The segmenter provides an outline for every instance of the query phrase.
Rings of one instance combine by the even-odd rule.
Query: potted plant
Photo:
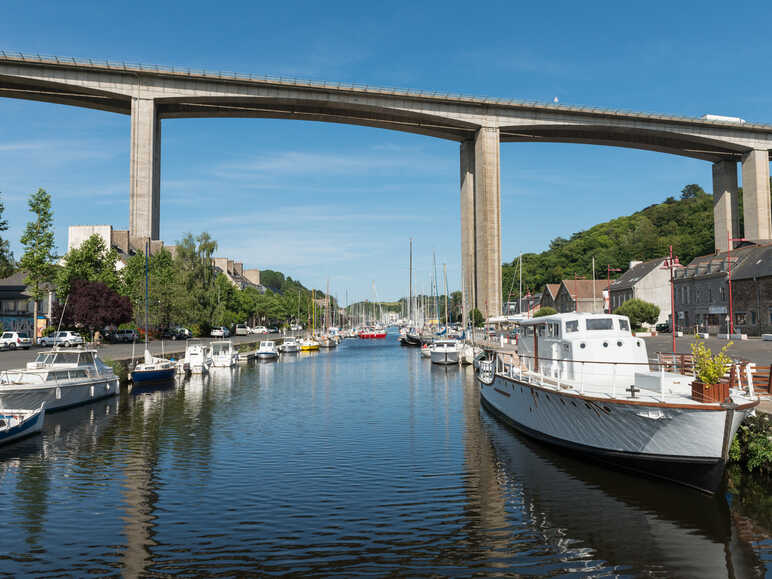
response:
[[[727,368],[731,364],[731,360],[726,353],[727,348],[733,343],[729,342],[715,355],[701,340],[691,344],[694,367],[695,379],[692,383],[692,398],[699,402],[711,403],[722,402],[729,397],[729,381],[721,381]]]

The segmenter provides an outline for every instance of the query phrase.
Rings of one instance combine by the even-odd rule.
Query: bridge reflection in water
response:
[[[305,574],[494,575],[614,574],[704,577],[763,576],[772,559],[769,539],[752,541],[737,522],[739,515],[725,500],[589,465],[520,437],[482,410],[470,369],[433,367],[412,349],[400,349],[389,340],[383,346],[349,341],[334,351],[225,371],[179,383],[174,389],[132,395],[49,416],[43,437],[0,449],[0,546],[0,570],[19,576],[61,573],[139,576],[173,574],[301,573]]]

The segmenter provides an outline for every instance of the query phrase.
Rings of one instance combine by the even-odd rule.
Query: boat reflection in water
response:
[[[513,432],[482,410],[481,434],[489,439],[492,461],[479,456],[478,468],[492,470],[479,479],[491,481],[485,508],[495,514],[488,523],[505,529],[509,511],[515,509],[519,511],[524,523],[539,536],[539,542],[571,562],[563,570],[585,573],[612,568],[615,572],[668,577],[745,577],[764,576],[764,565],[750,543],[740,538],[730,516],[730,508],[724,497],[711,496],[658,481],[609,470],[598,465],[581,461],[533,442]],[[497,508],[492,508],[492,496],[501,501]],[[545,573],[547,569],[530,569],[528,573]]]

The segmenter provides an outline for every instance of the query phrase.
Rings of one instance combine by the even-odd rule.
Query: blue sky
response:
[[[557,96],[563,104],[696,116],[709,112],[772,124],[772,82],[769,73],[771,7],[765,4],[685,3],[502,3],[224,2],[26,2],[4,1],[0,48],[27,52],[351,82],[548,102]],[[219,254],[234,257],[249,267],[278,269],[312,286],[323,287],[328,279],[340,299],[372,298],[373,281],[380,299],[406,295],[408,237],[414,237],[417,288],[428,289],[433,249],[440,263],[447,262],[450,288],[460,286],[460,248],[458,143],[366,127],[282,120],[238,119],[177,119],[163,121],[161,237],[170,244],[188,232],[208,231],[219,241]],[[696,183],[711,191],[710,163],[650,152],[579,145],[504,143],[501,148],[503,259],[510,262],[520,251],[541,251],[552,240],[678,194],[685,184]],[[110,113],[0,98],[0,185],[15,254],[21,255],[18,239],[29,216],[25,202],[29,193],[43,186],[53,195],[58,247],[64,251],[68,225],[108,223],[119,229],[128,227],[129,117]]]

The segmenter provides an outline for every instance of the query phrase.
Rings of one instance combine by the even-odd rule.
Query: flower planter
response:
[[[694,379],[691,386],[692,388],[692,398],[696,401],[706,403],[721,403],[729,397],[729,382],[720,382],[717,384],[706,384]]]

